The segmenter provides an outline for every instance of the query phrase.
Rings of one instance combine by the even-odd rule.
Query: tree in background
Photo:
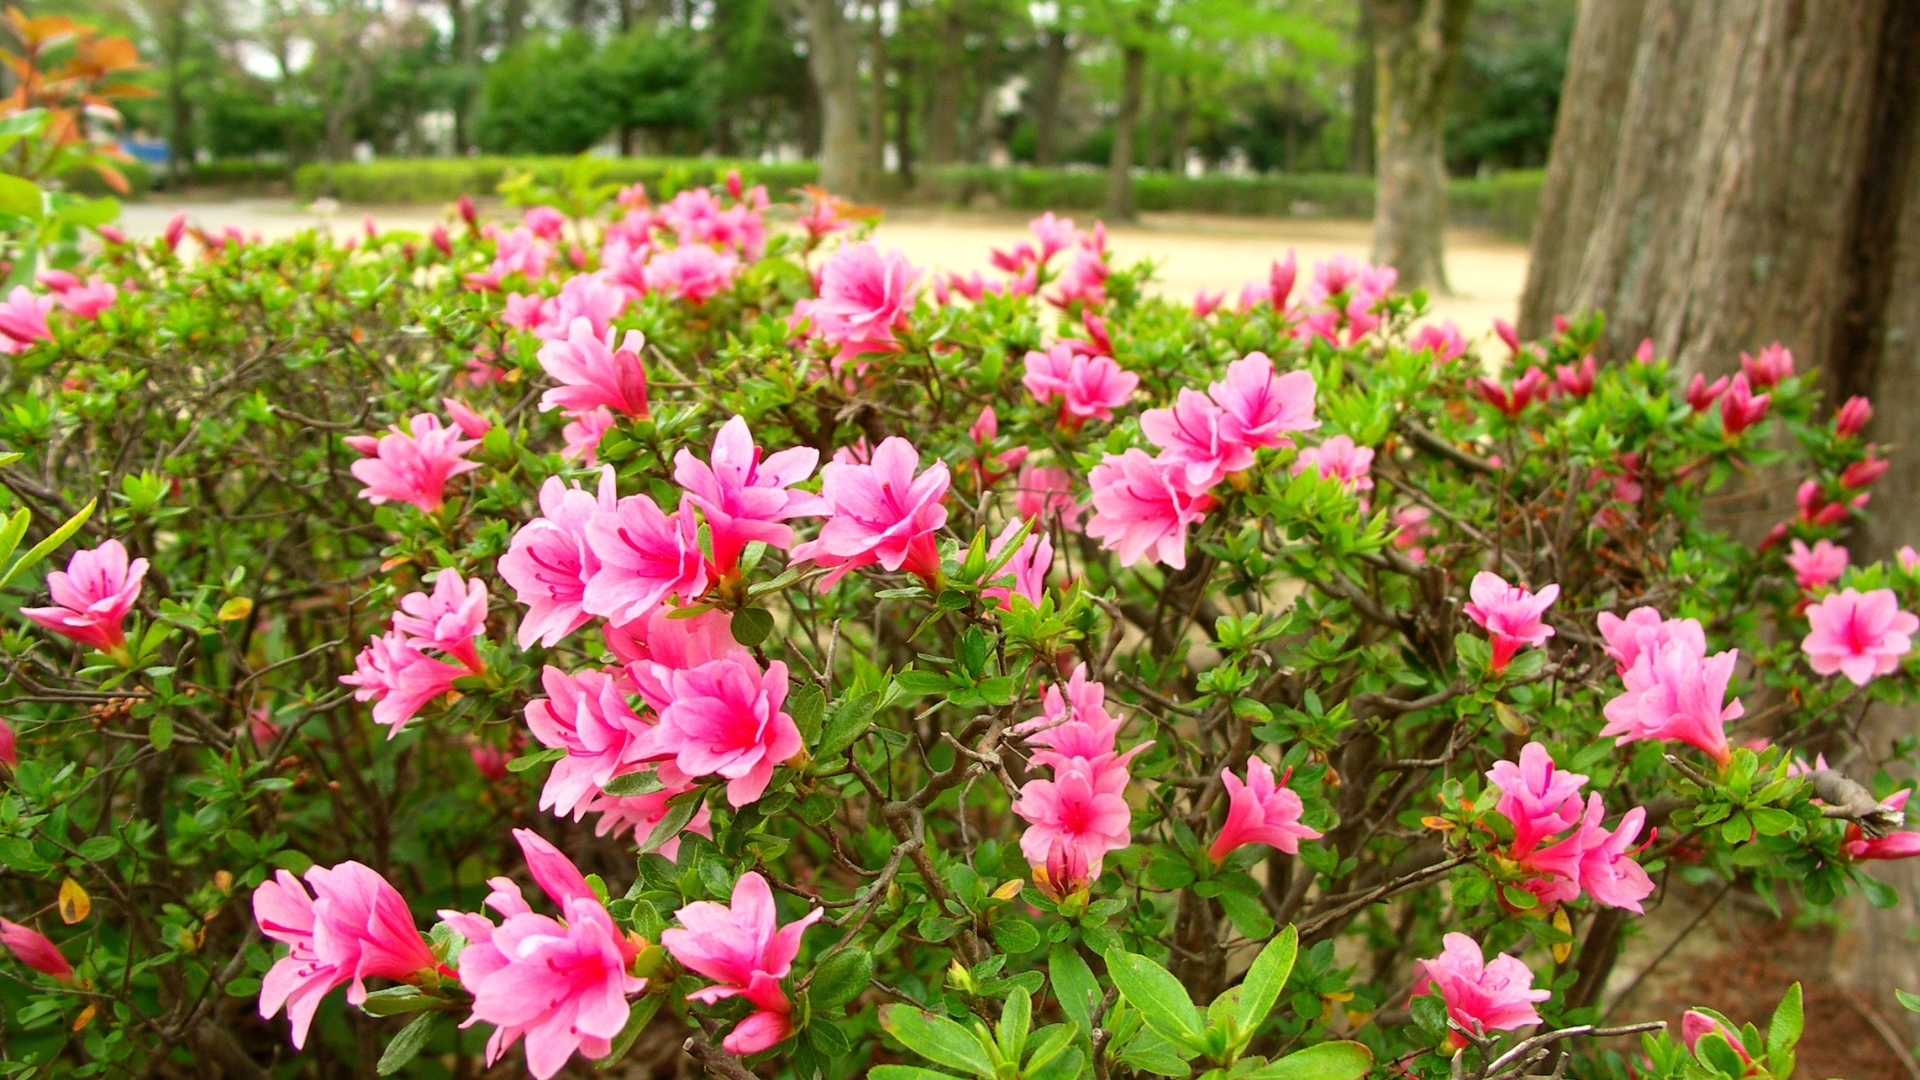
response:
[[[1446,103],[1455,60],[1472,6],[1472,0],[1368,0],[1370,25],[1376,50],[1376,178],[1373,262],[1395,266],[1405,287],[1447,289],[1443,252],[1446,203],[1444,143]]]

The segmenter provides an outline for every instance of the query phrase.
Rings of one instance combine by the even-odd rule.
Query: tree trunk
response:
[[[1397,268],[1401,287],[1448,291],[1442,259],[1447,196],[1444,163],[1444,111],[1453,65],[1472,0],[1370,0],[1377,69],[1377,147],[1373,261]]]
[[[1683,373],[1731,369],[1738,354],[1779,340],[1794,351],[1801,370],[1818,370],[1834,402],[1851,393],[1868,395],[1876,408],[1866,436],[1881,444],[1892,466],[1875,487],[1872,515],[1850,539],[1858,563],[1915,539],[1909,523],[1920,500],[1920,312],[1920,31],[1920,6],[1899,0],[1581,0],[1520,312],[1522,334],[1539,333],[1555,312],[1604,311],[1608,318],[1605,348],[1618,358],[1650,336],[1658,355],[1676,357]],[[1920,890],[1920,868],[1887,862],[1872,871],[1901,892],[1900,906],[1889,912],[1862,910],[1835,952],[1835,974],[1885,1003],[1892,988],[1920,986],[1920,963],[1908,938]],[[1890,740],[1920,727],[1912,711],[1876,706],[1866,719],[1867,737],[1842,764],[1854,776],[1869,776],[1884,762]],[[1792,514],[1791,503],[1780,497],[1754,517],[1758,529]],[[1777,478],[1789,493],[1798,478]]]
[[[914,159],[911,138],[911,118],[913,102],[912,68],[909,60],[903,59],[898,64],[899,80],[894,103],[894,142],[896,153],[898,174],[903,188],[909,189],[915,184]]]
[[[524,32],[528,11],[528,0],[505,0],[502,11],[504,45],[509,48],[517,44]]]
[[[185,87],[186,52],[189,42],[187,0],[172,0],[165,9],[166,24],[165,41],[167,80],[169,161],[168,166],[168,187],[176,191],[183,185],[193,166],[193,150],[190,130],[191,120],[191,106]]]
[[[885,183],[886,107],[886,80],[887,58],[881,6],[877,1],[872,4],[872,19],[869,44],[869,63],[870,77],[866,129],[865,191],[877,199]]]
[[[1376,61],[1370,0],[1361,0],[1358,6],[1356,41],[1357,52],[1350,83],[1352,110],[1350,121],[1347,172],[1370,175],[1374,170],[1376,87]]]
[[[948,3],[941,17],[941,41],[936,44],[938,60],[929,89],[925,137],[925,161],[930,167],[950,164],[959,159],[961,108],[965,86],[963,23],[955,4]]]
[[[819,184],[826,189],[843,195],[858,190],[861,146],[859,123],[857,48],[854,26],[844,18],[840,0],[805,0],[809,35],[808,63],[821,113]]]
[[[1177,80],[1177,99],[1172,122],[1169,154],[1171,171],[1177,176],[1185,176],[1191,140],[1191,123],[1193,111],[1192,77],[1184,72]]]
[[[1035,156],[1037,164],[1044,166],[1056,165],[1059,159],[1059,116],[1068,64],[1071,56],[1066,29],[1057,27],[1045,30],[1041,64],[1035,100],[1036,143]]]
[[[1123,44],[1123,70],[1120,106],[1116,118],[1109,167],[1108,186],[1104,214],[1109,221],[1128,221],[1134,218],[1132,183],[1132,170],[1134,162],[1134,140],[1139,117],[1146,64],[1146,50],[1142,43]]]

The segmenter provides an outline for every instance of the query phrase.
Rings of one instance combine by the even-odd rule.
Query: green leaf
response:
[[[817,1052],[829,1058],[845,1055],[852,1049],[850,1043],[838,1023],[810,1023],[806,1029],[808,1040]]]
[[[1909,1011],[1920,1013],[1920,996],[1903,990],[1896,989],[1894,993],[1897,1001],[1901,1006]]]
[[[31,181],[13,175],[0,173],[0,213],[35,219],[42,215],[44,207],[43,190]]]
[[[770,612],[759,608],[747,607],[734,612],[731,623],[731,631],[735,641],[748,648],[757,647],[767,640],[774,628],[774,618]]]
[[[85,859],[96,862],[113,857],[121,850],[122,843],[118,838],[111,836],[100,836],[87,839],[78,846],[78,852]]]
[[[824,759],[830,758],[846,750],[871,726],[873,713],[878,706],[881,695],[876,691],[869,691],[839,703],[826,723],[819,751],[815,756]]]
[[[1257,940],[1273,934],[1273,920],[1263,904],[1255,898],[1231,891],[1223,891],[1216,898],[1234,926],[1248,938]]]
[[[36,565],[64,543],[79,530],[90,517],[96,507],[97,499],[90,501],[79,511],[48,536],[13,563],[0,577],[0,589],[12,582],[19,574]]]
[[[903,1004],[891,1004],[881,1010],[881,1026],[898,1041],[923,1058],[970,1072],[987,1080],[993,1080],[995,1073],[992,1063],[979,1037],[973,1032],[949,1019]]]
[[[787,699],[786,708],[808,745],[817,742],[823,720],[825,700],[823,691],[817,685],[806,684]]]
[[[1184,987],[1169,971],[1144,956],[1116,949],[1106,954],[1109,972],[1120,992],[1141,1014],[1147,1025],[1170,1042],[1198,1051],[1205,1050],[1202,1018]]]
[[[815,1010],[825,1010],[838,1008],[853,1000],[865,989],[871,977],[873,966],[871,955],[859,946],[851,946],[829,957],[818,965],[809,984],[811,1002]]]
[[[401,985],[368,993],[361,1007],[369,1015],[380,1017],[416,1012],[433,1007],[439,1003],[439,999],[425,994],[415,987],[408,985]]]
[[[639,849],[641,854],[652,851],[678,834],[696,814],[704,798],[704,789],[695,789],[677,796],[670,801],[667,813],[653,828]]]
[[[1010,992],[1005,1000],[996,1033],[1002,1058],[1008,1061],[1018,1062],[1024,1054],[1026,1041],[1031,1027],[1031,995],[1023,988],[1017,987]]]
[[[1243,981],[1237,1015],[1240,1030],[1249,1039],[1272,1010],[1286,983],[1297,957],[1298,935],[1295,926],[1289,925],[1264,947],[1249,969]]]
[[[1102,996],[1102,991],[1089,966],[1071,946],[1061,942],[1051,948],[1048,961],[1049,974],[1054,996],[1059,1002],[1062,1013],[1074,1022],[1082,1032],[1092,1032],[1091,1012]]]
[[[117,199],[110,197],[64,200],[57,208],[58,218],[70,223],[87,227],[95,227],[111,223],[120,216],[121,206]]]
[[[390,1076],[404,1067],[423,1049],[439,1019],[439,1013],[425,1013],[407,1024],[386,1048],[375,1067],[379,1076]]]
[[[1789,987],[1772,1016],[1766,1033],[1766,1045],[1769,1062],[1784,1064],[1793,1051],[1803,1031],[1804,1017],[1801,986],[1797,981]],[[1789,1076],[1792,1068],[1782,1069],[1776,1066],[1772,1071],[1779,1076]]]
[[[878,1065],[871,1069],[868,1074],[873,1080],[952,1080],[951,1074],[939,1072],[915,1066],[893,1065]]]
[[[31,520],[31,512],[23,507],[8,519],[4,527],[0,527],[0,562],[4,562],[15,551]]]
[[[629,1018],[619,1034],[611,1040],[608,1054],[595,1062],[595,1069],[606,1070],[618,1064],[626,1055],[637,1038],[665,1001],[665,996],[660,994],[649,994],[631,1007]]]
[[[171,719],[164,715],[156,715],[149,723],[149,740],[156,751],[165,751],[170,747],[174,738],[174,725]]]
[[[1798,818],[1784,810],[1768,807],[1761,807],[1750,811],[1755,828],[1763,836],[1782,836],[1794,831],[1798,825]]]
[[[1030,1077],[1045,1070],[1047,1065],[1053,1062],[1072,1045],[1081,1033],[1075,1023],[1052,1025],[1041,1030],[1029,1041],[1038,1043],[1022,1067],[1023,1075]]]
[[[1195,1052],[1174,1046],[1151,1031],[1142,1031],[1119,1053],[1120,1060],[1136,1070],[1169,1077],[1185,1077],[1192,1074],[1186,1060]]]
[[[1739,1077],[1746,1071],[1746,1065],[1721,1033],[1714,1031],[1702,1035],[1694,1045],[1693,1050],[1696,1060],[1730,1077]]]
[[[1040,932],[1030,923],[1016,916],[1006,916],[994,924],[992,931],[993,939],[1002,951],[1011,954],[1025,953],[1039,947],[1041,940]]]
[[[1239,1080],[1361,1080],[1373,1067],[1373,1053],[1363,1044],[1349,1041],[1334,1041],[1311,1046],[1269,1063],[1244,1076]]]
[[[642,795],[662,790],[665,786],[654,770],[648,769],[612,777],[602,789],[608,796],[625,797]]]

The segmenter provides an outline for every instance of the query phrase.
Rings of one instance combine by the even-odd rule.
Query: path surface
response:
[[[1160,292],[1186,300],[1202,289],[1236,295],[1245,281],[1265,279],[1271,261],[1294,249],[1304,275],[1312,264],[1339,252],[1364,259],[1370,251],[1372,228],[1365,222],[1147,214],[1140,223],[1109,229],[1109,246],[1124,263],[1151,257],[1161,263],[1156,279]],[[243,198],[220,201],[151,200],[127,206],[124,226],[136,236],[158,235],[174,212],[184,210],[202,226],[215,229],[231,226],[251,235],[282,236],[312,225],[326,225],[342,236],[359,230],[368,216],[382,229],[427,230],[440,216],[441,208],[426,206],[344,206],[323,218],[284,198]],[[1527,269],[1526,246],[1474,230],[1449,230],[1446,264],[1453,293],[1430,300],[1436,316],[1454,319],[1469,337],[1486,337],[1494,318],[1514,320]],[[1026,216],[996,212],[896,210],[878,227],[874,238],[883,245],[903,249],[916,264],[953,271],[989,270],[989,249],[1009,247],[1028,238]]]

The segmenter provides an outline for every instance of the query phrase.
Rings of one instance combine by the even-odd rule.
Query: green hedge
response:
[[[453,200],[462,194],[489,195],[510,172],[531,172],[544,183],[554,183],[571,160],[567,157],[486,157],[397,160],[341,165],[313,164],[296,169],[293,179],[295,192],[304,200],[326,195],[350,202],[387,203],[433,203]],[[764,183],[776,198],[817,178],[817,166],[809,162],[773,165],[714,158],[636,158],[609,158],[605,182],[642,182],[655,189],[711,184],[722,178],[729,169],[738,168],[748,183]]]

